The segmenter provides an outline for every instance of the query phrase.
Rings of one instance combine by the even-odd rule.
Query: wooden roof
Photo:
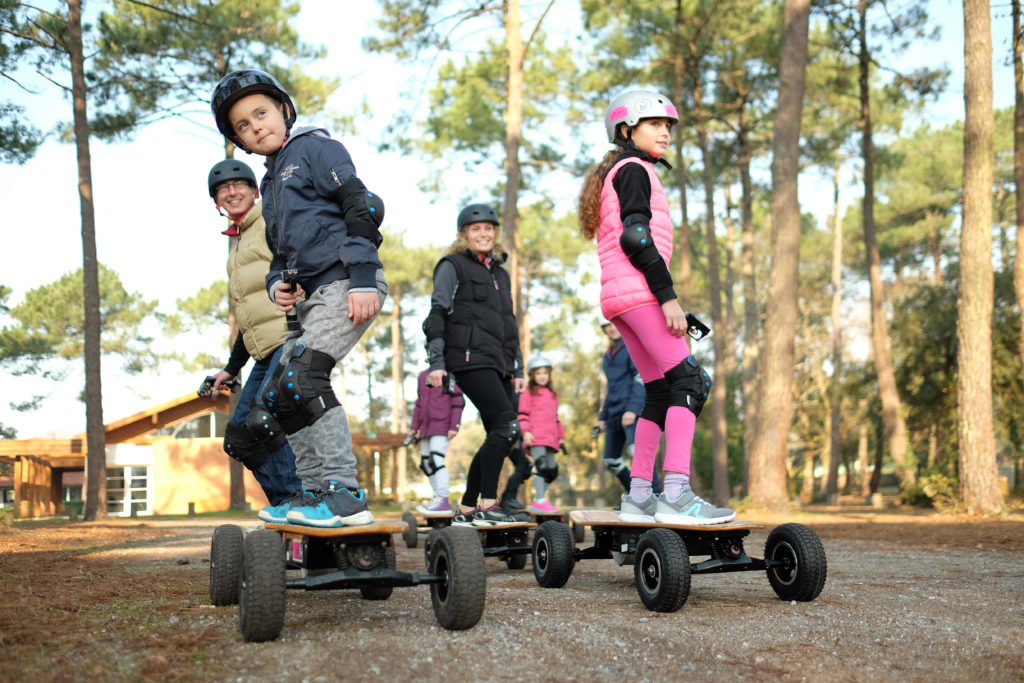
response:
[[[193,392],[105,425],[106,444],[131,443],[144,443],[148,441],[147,435],[169,426],[215,411],[230,413],[229,393],[225,391],[209,397],[200,397]],[[83,468],[86,449],[86,434],[82,433],[70,439],[48,439],[0,440],[0,462],[13,462],[17,456],[33,456],[47,461],[55,468]],[[352,446],[359,447],[372,445],[386,448],[401,447],[405,434],[382,433],[378,434],[352,434]]]

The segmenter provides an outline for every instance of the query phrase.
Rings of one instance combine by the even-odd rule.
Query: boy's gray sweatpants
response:
[[[337,482],[346,487],[354,489],[358,488],[357,461],[351,445],[352,439],[346,414],[341,405],[327,411],[314,423],[288,436],[288,441],[295,455],[297,473],[307,491],[326,488],[329,482]],[[345,357],[357,343],[376,317],[357,326],[353,325],[348,313],[349,280],[340,280],[321,287],[308,295],[295,309],[302,328],[302,335],[286,340],[280,361],[285,365],[290,359],[297,344],[303,344],[308,348],[324,353],[339,361]],[[382,270],[377,270],[377,283],[378,299],[382,306],[387,294],[387,286]]]

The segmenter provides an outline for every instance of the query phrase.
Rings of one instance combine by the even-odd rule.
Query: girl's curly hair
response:
[[[578,223],[581,236],[585,239],[593,240],[600,226],[600,212],[601,194],[606,175],[614,164],[622,150],[618,148],[613,148],[607,152],[601,161],[590,169],[585,177],[578,199]]]

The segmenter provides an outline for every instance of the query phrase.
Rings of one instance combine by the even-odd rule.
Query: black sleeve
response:
[[[234,344],[227,364],[223,370],[236,378],[249,359],[250,355],[246,349],[241,331],[239,331]]]
[[[628,163],[622,166],[618,171],[612,181],[613,187],[618,195],[620,207],[620,220],[624,222],[631,216],[635,222],[637,216],[645,216],[649,224],[652,215],[651,208],[651,199],[652,189],[648,173],[637,164]],[[650,290],[660,305],[676,297],[671,276],[667,265],[662,258],[652,259],[650,264],[641,270]]]

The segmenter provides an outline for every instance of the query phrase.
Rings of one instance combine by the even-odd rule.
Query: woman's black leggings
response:
[[[486,432],[485,440],[473,457],[468,471],[466,490],[461,502],[465,506],[477,506],[479,498],[496,499],[498,482],[504,461],[510,450],[508,439],[508,427],[517,416],[514,406],[514,387],[511,379],[502,378],[495,369],[484,368],[458,372],[456,378],[459,387],[474,405],[479,413]]]

